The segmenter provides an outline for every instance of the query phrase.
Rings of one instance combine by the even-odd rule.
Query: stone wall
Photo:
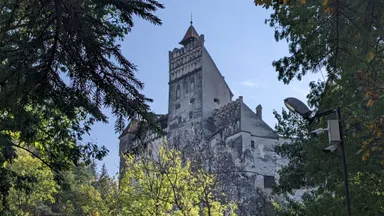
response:
[[[201,123],[202,113],[202,92],[203,88],[202,83],[202,58],[204,46],[204,37],[202,34],[198,39],[181,48],[176,48],[169,53],[170,74],[169,89],[168,123],[169,131],[167,135],[170,143],[177,138],[178,133],[185,128],[187,129],[192,127],[196,124]]]
[[[210,55],[204,47],[202,55],[203,67],[203,87],[204,91],[203,92],[203,113],[208,116],[212,116],[212,111],[215,109],[227,104],[231,102],[233,95],[226,82],[224,78],[221,74],[215,63]]]
[[[260,161],[260,153],[256,152],[247,142],[249,134],[242,132],[237,133],[222,140],[219,134],[216,135],[211,139],[210,144],[212,151],[212,161],[211,168],[212,172],[217,174],[217,177],[220,183],[219,191],[227,195],[226,198],[237,203],[239,207],[238,214],[241,215],[273,215],[270,213],[266,213],[266,206],[270,205],[268,196],[270,192],[271,188],[265,188],[265,185],[257,185],[257,179],[262,179],[264,184],[264,176],[269,177],[269,176],[259,172],[258,168]],[[267,140],[264,144],[268,144]],[[265,173],[270,174],[270,173],[266,171]]]

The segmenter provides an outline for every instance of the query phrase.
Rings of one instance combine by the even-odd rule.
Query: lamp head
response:
[[[305,119],[310,120],[311,120],[311,116],[313,112],[301,101],[295,98],[291,97],[284,99],[285,106],[292,112],[297,113]]]

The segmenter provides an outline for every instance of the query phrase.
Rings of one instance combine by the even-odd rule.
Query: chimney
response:
[[[243,96],[239,96],[239,99],[242,103],[243,101]]]
[[[256,108],[256,114],[262,121],[262,107],[260,103]]]

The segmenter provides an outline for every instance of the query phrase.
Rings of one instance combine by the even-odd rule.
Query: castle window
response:
[[[275,182],[275,177],[273,176],[264,176],[264,188],[272,188],[274,186]]]
[[[214,102],[218,104],[220,104],[220,100],[216,98],[214,98]]]
[[[178,119],[178,123],[181,123],[182,121],[181,117],[179,115]]]
[[[255,141],[253,140],[251,140],[251,148],[254,149],[255,149]]]
[[[233,141],[230,141],[229,143],[229,147],[232,148],[236,147],[235,146]]]
[[[195,85],[194,80],[195,79],[192,79],[190,85],[190,89],[192,93],[194,90]]]
[[[177,85],[176,92],[176,99],[179,99],[181,97],[180,86],[181,85]]]
[[[189,119],[192,119],[193,117],[193,112],[191,112],[193,111],[189,112]]]
[[[193,98],[191,99],[190,100],[190,104],[193,104],[195,101],[195,99]]]
[[[176,109],[178,109],[182,106],[179,104],[178,104],[176,105]]]

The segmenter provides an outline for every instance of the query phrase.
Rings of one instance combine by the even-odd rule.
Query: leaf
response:
[[[307,3],[307,0],[300,0],[300,3],[303,5]]]
[[[330,0],[323,0],[323,6],[327,6],[329,1]]]
[[[377,146],[375,146],[371,148],[371,151],[375,151],[379,150],[379,147]]]
[[[328,15],[332,15],[334,13],[335,9],[332,7],[328,7],[325,11]]]
[[[368,104],[367,102],[367,107],[372,107],[374,105],[375,101],[373,99],[369,99]]]
[[[353,53],[356,55],[358,55],[359,52],[357,48],[355,48],[354,50],[353,48]]]
[[[370,51],[368,54],[369,60],[372,61],[375,57],[375,52],[374,51]]]
[[[270,6],[272,4],[272,0],[255,0],[254,2],[256,6]]]

